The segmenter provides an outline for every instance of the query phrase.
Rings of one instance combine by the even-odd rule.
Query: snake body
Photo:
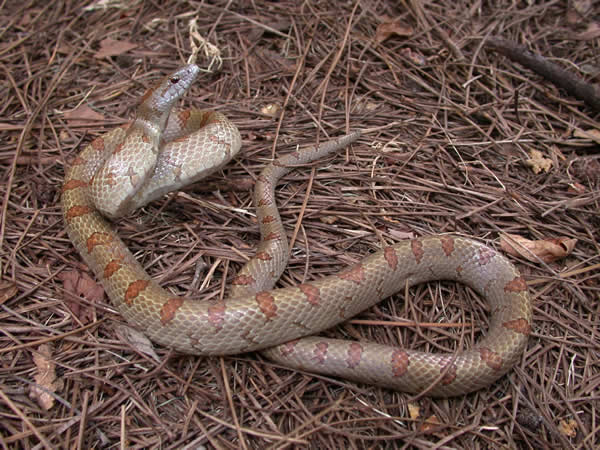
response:
[[[168,76],[143,96],[134,123],[103,135],[84,148],[68,168],[62,190],[63,215],[70,239],[103,285],[109,297],[125,319],[155,342],[185,353],[201,355],[222,355],[261,350],[265,356],[289,367],[341,377],[415,393],[424,391],[433,396],[453,396],[480,389],[502,376],[515,365],[524,350],[531,327],[531,305],[524,278],[504,256],[472,239],[443,235],[418,238],[387,247],[335,275],[291,287],[272,289],[287,264],[288,245],[275,202],[274,185],[290,170],[347,146],[359,137],[358,131],[311,149],[293,152],[270,163],[257,179],[254,199],[262,237],[255,255],[232,281],[230,296],[224,301],[202,302],[174,296],[158,286],[142,268],[104,217],[116,218],[170,191],[192,182],[225,165],[238,151],[242,143],[237,128],[219,113],[194,110],[170,111],[196,78],[200,69],[190,64]],[[469,285],[485,299],[492,313],[486,336],[465,352],[434,354],[364,342],[344,341],[311,336],[347,319],[407,286],[435,279],[457,280]]]

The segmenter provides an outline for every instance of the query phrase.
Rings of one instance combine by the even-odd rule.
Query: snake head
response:
[[[164,78],[158,83],[147,91],[142,98],[140,106],[138,108],[138,116],[152,122],[159,121],[164,121],[166,124],[166,119],[174,103],[182,97],[190,87],[197,77],[200,71],[199,67],[194,64],[189,64],[177,70]]]

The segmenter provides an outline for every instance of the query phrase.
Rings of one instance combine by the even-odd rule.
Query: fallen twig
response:
[[[502,54],[542,76],[563,89],[576,98],[585,102],[596,110],[600,111],[600,88],[582,80],[577,76],[543,57],[530,52],[526,47],[498,37],[492,37],[487,40],[485,45],[489,48]]]

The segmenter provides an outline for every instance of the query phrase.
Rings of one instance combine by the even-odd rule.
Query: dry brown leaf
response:
[[[593,77],[600,75],[600,66],[596,65],[592,63],[584,63],[578,66],[581,73]]]
[[[413,33],[413,29],[408,25],[403,24],[399,19],[394,21],[386,22],[382,23],[378,26],[376,31],[375,40],[377,43],[381,43],[390,37],[394,35],[405,37],[411,36]]]
[[[594,0],[572,0],[572,6],[577,13],[584,17],[589,13],[592,7],[593,1]]]
[[[64,129],[59,132],[59,139],[61,143],[69,141],[71,139],[71,135],[65,130]]]
[[[424,65],[426,61],[425,57],[419,53],[415,52],[409,48],[405,48],[400,51],[401,56],[402,55],[414,63],[415,65],[420,66]]]
[[[569,25],[575,25],[580,22],[580,17],[578,13],[572,8],[568,8],[566,15],[566,20]]]
[[[437,428],[441,423],[439,419],[436,415],[432,415],[429,417],[420,425],[419,430],[422,431],[426,432],[431,430]]]
[[[84,324],[90,323],[95,319],[93,308],[86,306],[81,302],[76,300],[74,297],[87,299],[90,302],[94,303],[102,300],[104,293],[104,288],[86,273],[73,270],[61,272],[57,277],[63,281],[64,289],[68,294],[65,297],[65,302],[69,307],[75,316]]]
[[[368,101],[366,101],[365,104],[365,111],[369,112],[373,112],[374,111],[380,107],[380,104],[376,102]]]
[[[414,232],[410,231],[404,231],[391,228],[388,232],[391,237],[398,240],[405,240],[414,239],[416,236]]]
[[[593,184],[597,184],[600,183],[600,159],[595,156],[576,158],[573,162],[571,168],[572,175],[590,182]]]
[[[329,224],[329,225],[333,224],[339,220],[339,216],[329,215],[328,216],[324,216],[320,217],[320,220],[322,223]]]
[[[279,114],[281,109],[280,105],[279,105],[275,103],[270,103],[272,104],[268,104],[261,108],[261,113],[270,117],[277,117]]]
[[[585,186],[577,182],[574,182],[569,184],[568,191],[570,193],[581,194],[585,193],[587,189],[586,188]]]
[[[412,403],[408,403],[408,409],[410,418],[414,420],[418,419],[420,416],[420,407],[418,404]]]
[[[582,130],[578,128],[574,130],[573,136],[579,138],[590,139],[600,144],[600,129],[595,129],[597,128],[586,130]]]
[[[100,49],[93,56],[97,58],[101,58],[113,56],[117,56],[127,52],[137,47],[137,44],[132,43],[128,41],[120,41],[109,38],[106,38],[100,42]]]
[[[16,283],[10,280],[0,280],[0,304],[2,304],[16,295],[17,291]]]
[[[64,42],[61,42],[57,48],[57,52],[65,55],[70,54],[72,54],[74,50],[73,49],[68,43]]]
[[[563,258],[570,254],[577,243],[577,239],[565,237],[561,238],[541,240],[530,240],[514,234],[502,234],[500,244],[503,251],[514,256],[521,257],[532,262],[539,262],[540,258],[544,262],[549,263]]]
[[[115,327],[116,333],[121,340],[126,342],[141,353],[149,356],[158,362],[161,360],[154,350],[152,342],[142,333],[135,329],[125,325],[119,325]]]
[[[537,150],[530,150],[530,156],[531,158],[525,161],[526,165],[532,168],[533,171],[536,175],[542,171],[547,172],[552,168],[553,162],[551,159],[545,158],[543,157],[543,153]]]
[[[575,437],[577,433],[577,424],[574,419],[571,419],[567,420],[561,420],[559,423],[559,431],[564,435],[570,437]]]
[[[68,124],[72,126],[76,126],[89,123],[91,121],[100,121],[106,119],[103,115],[93,110],[89,106],[82,104],[73,110],[65,112],[64,116]]]
[[[22,16],[19,22],[19,25],[25,28],[32,22],[33,17],[34,13],[31,11],[24,11]]]
[[[587,29],[584,31],[575,35],[575,39],[582,40],[592,40],[600,37],[600,24],[596,22],[591,22],[593,23],[588,24]]]
[[[35,385],[31,385],[29,396],[31,399],[37,401],[41,408],[47,411],[54,405],[55,398],[50,394],[62,389],[63,384],[62,381],[56,379],[55,364],[52,360],[52,348],[50,344],[41,344],[33,355],[33,359],[37,372],[34,377]]]
[[[103,10],[105,11],[110,8],[123,9],[130,9],[134,7],[141,0],[98,0],[87,6],[82,10],[86,11]]]

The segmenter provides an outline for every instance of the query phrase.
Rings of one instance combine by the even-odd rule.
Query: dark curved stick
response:
[[[596,110],[600,111],[600,87],[584,81],[574,74],[567,71],[558,65],[549,61],[545,58],[529,51],[526,47],[498,37],[490,37],[486,43],[487,47],[502,54],[544,77],[576,98],[583,101]]]

